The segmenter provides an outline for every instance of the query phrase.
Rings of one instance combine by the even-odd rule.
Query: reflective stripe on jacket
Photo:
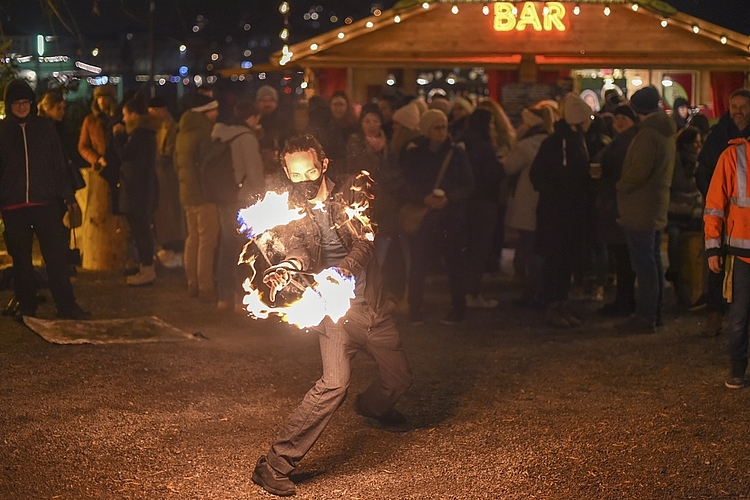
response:
[[[719,158],[708,189],[704,214],[704,229],[706,256],[717,255],[725,244],[728,248],[728,253],[750,259],[750,191],[748,191],[748,173],[747,166],[750,153],[750,143],[745,139],[733,139]]]

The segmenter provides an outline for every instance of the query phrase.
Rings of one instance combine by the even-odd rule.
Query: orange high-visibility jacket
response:
[[[750,259],[750,193],[748,181],[748,157],[750,157],[750,143],[745,139],[733,139],[721,155],[718,161],[707,192],[704,219],[705,252],[707,256],[718,255],[723,244],[727,246],[729,254],[741,257],[745,260]]]

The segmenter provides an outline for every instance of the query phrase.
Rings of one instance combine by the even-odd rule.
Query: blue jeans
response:
[[[365,410],[375,415],[382,415],[392,408],[400,397],[411,385],[413,378],[403,349],[400,336],[392,317],[375,313],[366,305],[353,305],[345,317],[335,324],[327,317],[322,324],[319,339],[323,373],[313,388],[309,390],[285,426],[281,430],[267,455],[268,465],[288,476],[321,435],[337,408],[344,402],[351,379],[351,363],[358,351],[365,351],[375,362],[378,369],[378,377],[360,397]]]
[[[748,362],[748,328],[750,317],[750,265],[738,258],[734,259],[732,302],[729,305],[727,317],[728,327],[728,351],[731,363],[731,377],[744,377]],[[722,277],[724,273],[714,273]]]
[[[624,228],[626,238],[632,266],[637,278],[638,286],[638,292],[636,306],[636,315],[649,323],[656,323],[660,316],[664,284],[664,276],[661,258],[661,244],[662,234],[661,230],[651,231],[637,231]]]

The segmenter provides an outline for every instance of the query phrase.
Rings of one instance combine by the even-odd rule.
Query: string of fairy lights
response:
[[[523,7],[528,3],[541,3],[521,0],[425,0],[420,4],[415,2],[414,7],[420,6],[426,10],[433,8],[436,4],[451,3],[450,13],[457,15],[470,4],[480,4],[482,14],[488,16],[498,11],[498,4],[505,4],[502,9],[507,9],[507,4],[511,4],[511,11],[513,16],[519,16],[519,7]],[[735,35],[731,41],[726,34],[716,30],[718,26],[703,27],[680,18],[674,10],[675,19],[672,14],[662,12],[661,19],[657,13],[656,17],[663,29],[671,25],[689,29],[693,32],[716,40],[723,44],[731,43],[735,47],[750,51],[750,40],[737,40]],[[598,0],[560,0],[556,2],[544,1],[542,8],[542,16],[548,16],[552,10],[550,6],[557,7],[561,4],[573,4],[571,11],[574,16],[579,16],[582,11],[582,5],[600,5],[604,16],[609,18],[613,13],[612,5],[629,6],[634,13],[645,8],[653,13],[657,12],[653,7],[644,6],[648,0],[640,3],[629,0],[612,0],[608,2],[602,2]],[[287,43],[290,35],[288,25],[290,8],[288,1],[283,1],[279,7],[279,11],[284,17],[284,26],[279,36],[284,43],[282,51],[282,56],[279,62],[282,66],[290,62],[293,55]],[[337,39],[341,40],[351,33],[341,29],[331,40],[325,40],[329,37],[320,38],[309,45],[308,51],[315,52],[324,48]],[[398,25],[412,8],[405,8],[394,11],[391,20]],[[375,24],[371,19],[364,23],[364,29],[371,29]],[[373,12],[373,17],[379,17],[384,13],[380,8]],[[352,23],[347,19],[347,25]]]

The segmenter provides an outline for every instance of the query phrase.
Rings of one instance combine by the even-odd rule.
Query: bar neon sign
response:
[[[494,10],[493,29],[499,32],[524,31],[528,27],[534,31],[555,31],[564,32],[567,28],[563,21],[566,15],[565,6],[560,2],[546,2],[541,10],[541,16],[537,9],[535,2],[525,2],[520,10],[511,2],[494,2]]]

